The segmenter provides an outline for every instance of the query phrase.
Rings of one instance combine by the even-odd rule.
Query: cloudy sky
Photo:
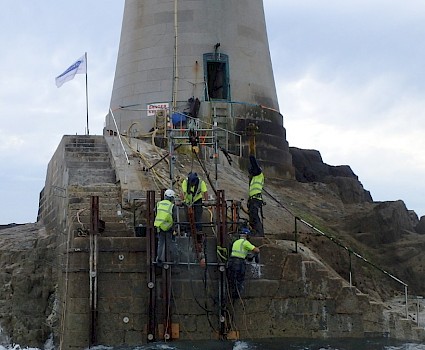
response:
[[[289,146],[320,150],[324,162],[333,165],[349,164],[376,202],[401,199],[420,216],[425,215],[425,184],[421,177],[425,172],[425,71],[423,66],[425,62],[425,3],[421,0],[345,0],[264,0],[273,65],[281,112],[284,116]],[[0,187],[1,199],[0,224],[36,222],[39,194],[44,185],[47,166],[63,135],[86,133],[85,76],[81,74],[58,89],[53,79],[87,51],[88,56],[89,134],[101,134],[110,99],[118,47],[124,0],[74,0],[71,8],[56,0],[9,0],[0,13],[2,53],[0,57]]]

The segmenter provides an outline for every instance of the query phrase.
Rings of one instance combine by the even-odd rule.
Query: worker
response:
[[[202,227],[203,199],[206,200],[208,199],[207,185],[203,180],[199,178],[197,172],[190,172],[187,179],[184,179],[182,183],[183,198],[184,204],[188,207],[192,207],[194,211],[194,218],[196,225],[196,229],[198,233],[202,231]]]
[[[158,240],[156,263],[161,264],[167,257],[166,248],[168,252],[170,252],[172,237],[173,239],[174,226],[177,220],[177,215],[176,208],[174,204],[175,192],[171,189],[167,189],[164,193],[164,199],[158,202],[155,208],[155,217],[154,226],[157,230]]]
[[[241,296],[243,290],[244,284],[246,265],[246,259],[249,253],[258,255],[260,251],[259,248],[254,246],[248,239],[252,232],[246,227],[242,227],[240,234],[240,238],[235,241],[232,245],[231,253],[230,257],[228,261],[228,278],[230,290],[231,295],[234,300]]]
[[[264,231],[262,219],[262,215],[260,220],[260,211],[262,213],[262,209],[263,203],[262,194],[264,183],[264,175],[261,168],[258,164],[254,156],[250,156],[250,161],[249,174],[250,178],[249,185],[249,197],[247,205],[248,205],[249,223],[253,231],[253,236],[264,236]]]

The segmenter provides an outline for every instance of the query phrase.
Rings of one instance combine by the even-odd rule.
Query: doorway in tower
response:
[[[204,78],[206,83],[205,98],[207,100],[215,100],[230,101],[229,75],[229,70],[228,57],[226,54],[216,53],[208,53],[203,55],[204,63]]]

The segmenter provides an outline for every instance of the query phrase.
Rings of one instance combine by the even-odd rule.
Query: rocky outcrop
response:
[[[415,227],[415,231],[420,234],[425,234],[425,216],[422,216],[418,222]]]
[[[55,300],[55,262],[57,258],[55,252],[55,236],[47,234],[45,229],[38,224],[26,224],[0,230],[0,325],[7,337],[7,341],[41,348],[52,332],[50,321],[52,317]]]
[[[376,246],[382,244],[392,243],[401,239],[403,235],[415,232],[415,228],[410,214],[403,201],[400,200],[396,201],[390,201],[378,203],[372,210],[365,213],[358,213],[354,214],[350,217],[347,217],[346,226],[348,228],[357,234],[361,234],[361,241],[369,245]]]
[[[320,182],[328,184],[331,189],[338,195],[344,203],[355,203],[372,202],[372,198],[369,191],[365,190],[355,174],[348,165],[332,166],[324,163],[319,151],[315,150],[306,150],[294,147],[290,147],[290,151],[295,169],[296,180],[302,182]]]

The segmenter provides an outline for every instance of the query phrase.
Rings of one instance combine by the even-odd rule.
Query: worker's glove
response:
[[[255,263],[259,264],[260,262],[260,258],[259,253],[257,253],[254,255],[254,259]]]

